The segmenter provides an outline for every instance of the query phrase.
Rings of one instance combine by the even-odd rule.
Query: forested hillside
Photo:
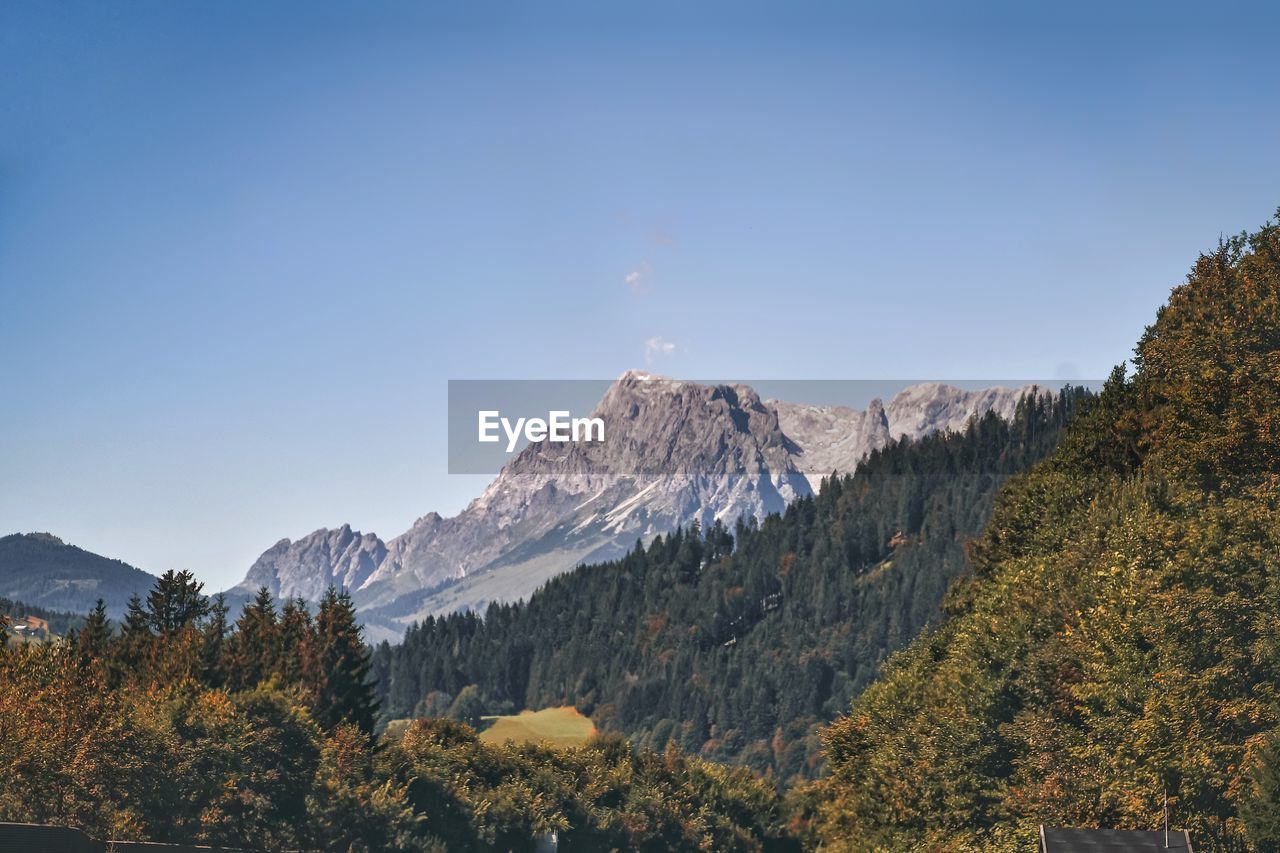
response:
[[[151,586],[156,577],[121,561],[110,559],[67,544],[57,537],[46,532],[0,536],[0,595],[27,605],[86,614],[97,599],[102,598],[112,617],[122,616],[129,600],[133,594],[144,594]]]
[[[830,479],[816,496],[795,500],[783,515],[752,523],[680,531],[636,548],[620,561],[584,567],[552,580],[523,604],[491,606],[483,617],[470,612],[432,619],[410,629],[400,647],[379,646],[373,664],[386,717],[461,715],[573,704],[591,715],[602,729],[623,731],[645,746],[660,750],[671,740],[686,751],[775,773],[781,779],[815,775],[821,762],[818,726],[840,712],[875,675],[886,654],[904,645],[933,619],[948,584],[965,571],[964,543],[983,529],[997,487],[1050,452],[1084,392],[1070,389],[1057,397],[1023,398],[1011,423],[990,414],[957,433],[901,441],[871,455],[853,476]]]
[[[1276,738],[1280,619],[1280,230],[1270,224],[1252,237],[1233,239],[1201,258],[1137,345],[1132,377],[1117,368],[1095,407],[1073,421],[1053,459],[1003,489],[984,537],[971,549],[975,578],[954,588],[947,606],[953,617],[909,646],[827,734],[831,769],[818,828],[830,847],[875,845],[883,849],[1030,849],[1037,824],[1156,829],[1167,789],[1173,826],[1190,828],[1198,850],[1280,850],[1280,792]]]

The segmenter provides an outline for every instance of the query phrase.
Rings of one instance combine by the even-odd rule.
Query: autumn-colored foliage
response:
[[[629,744],[616,738],[575,749],[483,744],[466,725],[441,721],[415,723],[401,741],[372,737],[375,708],[368,679],[369,657],[347,597],[331,590],[313,618],[301,602],[288,603],[278,614],[269,595],[261,594],[231,626],[221,600],[207,607],[194,580],[183,572],[164,575],[145,603],[137,599],[119,633],[112,631],[100,607],[68,643],[0,649],[0,765],[7,769],[0,787],[0,820],[71,825],[103,838],[215,845],[247,849],[364,851],[529,850],[544,833],[559,832],[565,849],[788,849],[782,803],[772,787],[744,770],[730,770],[678,754],[634,754]]]
[[[1280,229],[1271,224],[1252,236],[1233,239],[1201,258],[1137,345],[1134,376],[1117,369],[1102,394],[1072,423],[1055,456],[1004,488],[985,534],[969,549],[976,576],[950,591],[950,619],[903,651],[826,735],[832,771],[817,822],[830,847],[851,839],[885,849],[1028,849],[1040,824],[1152,829],[1160,826],[1165,790],[1175,825],[1191,829],[1198,850],[1246,850],[1254,843],[1242,814],[1257,797],[1257,754],[1278,723],[1280,581]]]

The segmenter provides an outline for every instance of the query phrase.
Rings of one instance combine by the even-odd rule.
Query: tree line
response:
[[[523,851],[554,831],[563,850],[794,849],[782,802],[773,788],[745,771],[725,768],[669,750],[661,754],[640,750],[618,737],[602,737],[577,750],[481,743],[473,727],[444,720],[421,720],[396,739],[373,737],[376,707],[367,649],[348,596],[331,589],[314,608],[295,600],[278,607],[265,589],[232,621],[222,598],[207,599],[189,572],[167,572],[144,599],[134,597],[120,626],[112,625],[101,602],[65,643],[0,648],[0,718],[0,821],[74,825],[97,837],[275,850],[416,851]]]

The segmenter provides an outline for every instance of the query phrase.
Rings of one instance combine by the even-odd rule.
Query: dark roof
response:
[[[1169,846],[1165,846],[1166,832],[1162,831],[1145,831],[1098,829],[1074,829],[1052,828],[1041,826],[1041,853],[1159,853],[1166,850],[1182,851],[1186,853],[1194,853],[1188,832],[1179,830],[1170,830],[1167,834]]]

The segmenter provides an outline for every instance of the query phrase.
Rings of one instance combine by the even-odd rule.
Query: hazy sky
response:
[[[1079,6],[1053,13],[902,3],[906,15],[805,3],[645,4],[581,3],[94,2],[5,2],[0,19],[0,533],[41,530],[153,571],[190,567],[214,589],[231,585],[273,541],[346,522],[391,538],[427,511],[456,512],[485,481],[445,475],[445,388],[448,378],[602,378],[636,366],[681,376],[812,378],[1100,376],[1123,359],[1170,289],[1218,235],[1260,225],[1280,204],[1280,116],[1275,59],[1277,19],[1259,7]]]

